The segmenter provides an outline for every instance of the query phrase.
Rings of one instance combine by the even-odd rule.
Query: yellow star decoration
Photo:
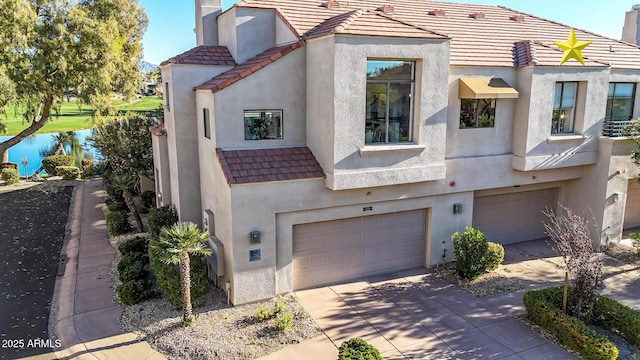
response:
[[[573,28],[571,28],[569,36],[567,41],[562,42],[556,41],[552,42],[557,46],[564,51],[562,59],[560,65],[564,64],[568,60],[572,58],[577,60],[583,65],[585,65],[581,52],[584,48],[591,44],[591,41],[577,41]]]

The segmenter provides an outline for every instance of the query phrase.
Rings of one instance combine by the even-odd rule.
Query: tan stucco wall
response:
[[[242,8],[234,7],[224,13],[218,17],[219,27],[218,41],[220,45],[227,46],[231,54],[239,64],[276,45],[276,17],[273,10],[252,8]]]
[[[156,186],[157,204],[159,206],[163,206],[171,203],[171,186],[170,169],[168,153],[168,143],[166,135],[158,136],[152,135],[153,156],[154,164],[154,173]]]

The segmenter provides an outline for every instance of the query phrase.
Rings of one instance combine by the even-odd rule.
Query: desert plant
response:
[[[274,326],[274,329],[279,332],[282,332],[290,330],[292,326],[293,322],[293,316],[291,313],[287,312],[286,313],[282,313],[276,317],[276,322]]]
[[[487,253],[488,243],[483,233],[471,227],[467,227],[465,232],[462,235],[457,232],[453,234],[452,238],[454,247],[454,257],[456,270],[459,276],[463,279],[469,280],[476,279],[484,273],[486,268],[485,258]]]
[[[80,170],[78,167],[72,166],[57,166],[55,169],[56,174],[60,176],[65,180],[73,180],[77,179],[80,175]]]
[[[71,155],[54,155],[46,157],[42,160],[42,166],[47,173],[52,176],[59,175],[56,171],[56,167],[61,166],[70,166],[68,167],[74,166],[75,158]]]
[[[151,282],[147,280],[133,280],[124,282],[117,287],[116,291],[119,298],[122,303],[126,305],[132,305],[141,302],[150,298],[154,295]]]
[[[115,236],[124,234],[131,230],[131,226],[128,220],[128,214],[123,211],[112,211],[107,214],[106,220],[106,224],[108,231],[111,236]]]
[[[379,350],[373,346],[369,344],[364,340],[360,338],[352,338],[342,343],[339,348],[338,360],[383,360],[383,358],[380,354]]]
[[[156,194],[154,191],[150,190],[145,190],[147,191],[142,192],[140,196],[141,196],[142,203],[146,208],[150,208],[156,204]]]
[[[208,232],[201,232],[194,223],[178,223],[168,227],[163,227],[158,242],[153,242],[150,246],[154,247],[160,260],[168,264],[178,265],[180,270],[180,279],[183,310],[182,320],[183,326],[188,326],[192,321],[191,286],[190,267],[190,254],[199,255],[209,255],[212,251],[206,247],[204,243],[209,236]]]
[[[154,208],[150,209],[148,217],[148,222],[149,232],[152,238],[159,236],[162,228],[166,226],[166,228],[178,222],[178,218],[177,213],[175,209],[172,205],[166,205],[159,208]]]
[[[545,213],[549,220],[544,226],[547,234],[554,243],[558,252],[562,257],[569,273],[577,296],[577,301],[573,305],[576,309],[577,316],[590,315],[592,307],[596,299],[597,292],[602,286],[602,263],[601,254],[595,251],[591,239],[588,221],[573,213],[570,209],[560,205],[565,214],[557,214],[550,210]]]
[[[117,174],[112,176],[111,181],[110,187],[115,191],[121,193],[125,203],[127,206],[135,221],[138,232],[144,232],[144,227],[141,216],[135,204],[133,197],[133,193],[134,189],[137,185],[137,181],[134,177],[127,174]]]
[[[163,297],[169,301],[175,308],[183,308],[181,292],[180,273],[178,266],[171,264],[167,264],[161,261],[152,244],[158,241],[157,238],[150,241],[149,250],[149,258],[151,269],[156,280],[157,287],[161,290]],[[206,265],[200,256],[193,255],[190,257],[191,301],[194,305],[207,294],[209,282]]]
[[[271,316],[271,312],[266,308],[264,304],[259,304],[255,312],[254,313],[254,319],[259,322],[263,321],[270,318]]]
[[[493,271],[497,269],[499,265],[503,262],[504,258],[504,247],[500,244],[492,242],[487,242],[487,251],[485,259],[486,270]]]
[[[9,185],[17,183],[20,181],[20,178],[17,170],[10,168],[3,168],[0,174],[0,178],[4,181],[6,185]]]

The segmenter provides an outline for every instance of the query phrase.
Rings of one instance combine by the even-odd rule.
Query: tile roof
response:
[[[149,128],[149,132],[150,131],[152,135],[157,136],[162,136],[166,135],[166,130],[164,124],[165,123],[162,123],[158,124]]]
[[[253,149],[249,150],[230,150],[216,149],[216,154],[221,165],[229,185],[306,179],[325,178],[323,171],[310,149],[306,147],[289,147],[287,148]]]
[[[182,53],[162,62],[160,66],[171,64],[209,65],[232,66],[236,65],[235,61],[226,46],[209,46],[201,45]]]
[[[334,16],[319,24],[310,30],[305,34],[304,38],[311,38],[323,36],[331,34],[341,34],[394,37],[446,39],[448,37],[423,28],[397,20],[381,12],[362,9],[358,9]]]
[[[558,56],[561,56],[563,52],[554,46],[549,45],[529,40],[515,42],[513,49],[514,67],[521,67],[533,65],[546,66],[551,66],[558,65]],[[584,57],[585,66],[608,67],[608,63],[603,62]],[[578,62],[573,62],[568,64],[569,65],[581,66]]]
[[[559,66],[562,53],[546,51],[556,48],[552,41],[564,41],[569,35],[569,26],[500,6],[478,5],[417,0],[401,0],[389,1],[357,0],[341,1],[339,7],[328,8],[322,5],[327,1],[319,0],[244,0],[234,5],[240,7],[269,8],[277,11],[297,33],[304,37],[314,33],[321,24],[361,9],[381,14],[377,9],[392,2],[393,13],[387,13],[385,18],[374,16],[363,17],[360,21],[359,34],[379,35],[375,31],[386,31],[376,22],[384,20],[386,25],[391,19],[439,34],[443,34],[451,38],[450,53],[452,65],[488,66],[514,67],[514,44],[521,41],[532,41],[544,46],[535,47],[551,57],[540,64]],[[640,47],[593,33],[585,30],[575,29],[575,34],[579,40],[593,43],[583,50],[583,56],[599,63],[608,63],[615,68],[640,69]],[[572,60],[561,66],[573,66],[577,64]],[[482,12],[483,16],[472,15]]]
[[[233,68],[214,77],[208,81],[196,87],[195,89],[202,90],[211,90],[212,92],[216,92],[259,70],[303,45],[302,40],[291,44],[273,47],[260,54]]]

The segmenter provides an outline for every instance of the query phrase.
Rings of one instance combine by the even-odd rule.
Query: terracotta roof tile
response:
[[[300,47],[305,43],[301,41],[286,45],[277,46],[267,50],[266,51],[227,71],[214,77],[208,81],[195,88],[199,90],[211,90],[212,92],[216,92],[261,69],[287,54]]]
[[[513,48],[514,66],[517,67],[522,67],[532,65],[553,66],[558,64],[557,58],[562,55],[562,51],[554,46],[549,45],[529,40],[527,41],[520,41],[515,43]],[[609,67],[609,64],[599,61],[590,59],[589,57],[584,57],[585,66]]]
[[[389,0],[350,0],[346,5],[331,9],[321,6],[326,0],[245,0],[235,5],[242,7],[251,7],[275,9],[297,33],[304,37],[320,34],[328,34],[341,23],[337,20],[348,18],[358,11],[365,9],[367,15],[361,19],[351,23],[345,29],[357,34],[388,36],[390,32],[401,31],[395,28],[389,30],[385,27],[395,21],[401,22],[407,26],[394,25],[407,30],[409,25],[428,30],[438,34],[444,34],[451,38],[450,45],[451,65],[501,66],[514,67],[514,44],[521,41],[532,41],[543,46],[536,46],[537,50],[544,52],[546,56],[538,55],[545,60],[541,64],[559,66],[562,53],[548,50],[556,49],[552,41],[563,41],[569,36],[569,26],[504,7],[417,0],[397,0],[393,2],[393,18],[376,17],[372,14],[383,14],[375,10],[387,4]],[[640,69],[640,47],[580,29],[574,29],[578,40],[593,42],[583,50],[583,56],[599,64],[608,63],[615,68]],[[446,16],[433,16],[428,13],[437,9],[443,10]],[[480,21],[468,15],[475,13],[483,13],[485,18]],[[573,66],[577,64],[573,59],[562,66]],[[519,22],[510,19],[515,17],[525,21]],[[374,26],[378,22],[383,25]]]
[[[216,154],[229,185],[276,181],[324,178],[325,174],[310,149],[306,147],[292,147],[288,148],[254,149],[248,150],[230,150],[216,149]]]
[[[171,64],[181,64],[204,65],[235,66],[236,64],[227,47],[223,46],[206,46],[202,45],[191,49],[181,54],[175,56],[161,63],[160,66]]]
[[[151,127],[149,129],[152,135],[157,136],[162,136],[166,135],[166,130],[163,122],[159,124]]]

